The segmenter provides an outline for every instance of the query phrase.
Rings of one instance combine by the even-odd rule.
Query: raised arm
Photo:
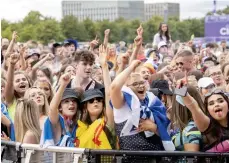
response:
[[[124,104],[124,98],[122,93],[121,90],[123,86],[126,82],[126,81],[130,75],[135,69],[136,67],[140,65],[141,62],[137,60],[136,60],[132,62],[129,67],[128,67],[115,78],[111,85],[110,95],[113,106],[117,109],[120,109]]]
[[[90,46],[89,51],[93,51],[95,46],[99,44],[99,39],[97,38],[97,34],[94,40],[90,42]]]
[[[20,70],[25,71],[27,67],[26,66],[26,62],[24,56],[24,54],[26,47],[22,47],[20,50],[19,55],[20,53],[20,67],[21,65]]]
[[[142,44],[142,37],[141,36],[137,36],[134,41],[136,46],[134,49],[130,58],[130,63],[134,60],[138,59],[137,58],[137,56],[141,48]]]
[[[143,37],[142,39],[143,29],[141,25],[140,26],[137,30],[137,33],[138,35],[134,40],[136,47],[134,49],[132,54],[130,58],[130,62],[129,62],[130,64],[133,60],[137,59],[137,56],[142,45]]]
[[[204,132],[209,127],[210,123],[210,118],[206,115],[205,114],[200,107],[195,99],[187,93],[187,94],[183,99],[185,106],[189,109],[192,114],[193,119],[196,125],[200,132]],[[185,72],[185,78],[177,83],[179,88],[181,85],[187,85],[188,81],[187,72]]]
[[[210,123],[210,118],[206,115],[205,115],[199,106],[195,99],[188,94],[186,95],[188,96],[183,97],[184,102],[187,108],[191,111],[193,119],[196,125],[200,132],[204,132],[209,127]]]
[[[6,81],[7,79],[4,95],[5,93],[5,99],[8,106],[12,104],[14,99],[14,86],[13,88],[14,74],[15,64],[18,62],[19,58],[19,54],[15,53],[11,54],[10,58],[10,62],[7,73],[7,77]]]
[[[65,74],[61,76],[60,81],[60,85],[53,98],[50,104],[49,114],[49,118],[52,124],[55,125],[59,122],[59,106],[61,102],[62,96],[65,90],[65,89],[70,81],[71,79],[70,75],[69,74]]]
[[[104,32],[104,40],[103,44],[106,49],[107,47],[107,45],[109,41],[109,37],[110,29],[106,29]]]
[[[50,53],[48,53],[45,57],[35,64],[32,68],[32,70],[30,74],[30,76],[34,81],[36,78],[36,72],[40,66],[41,67],[46,61],[53,59],[54,59],[54,55]]]
[[[17,36],[18,38],[17,33],[15,30],[12,35],[12,40],[11,40],[9,45],[5,54],[5,58],[6,58],[13,52],[13,48],[15,41],[16,43],[16,40]]]
[[[110,106],[109,103],[110,97],[109,93],[110,95],[109,89],[111,84],[111,80],[108,67],[107,60],[108,48],[105,48],[105,46],[100,45],[99,50],[99,54],[100,64],[102,68],[104,84],[105,88],[105,98],[106,108],[107,122],[108,126],[112,127],[113,129],[114,127],[114,120],[113,111]]]

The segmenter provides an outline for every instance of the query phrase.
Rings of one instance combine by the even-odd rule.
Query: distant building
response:
[[[62,1],[62,16],[71,15],[77,16],[79,20],[83,20],[87,18],[88,18],[94,21],[102,20],[107,19],[112,21],[121,17],[122,17],[129,20],[133,19],[137,19],[144,20],[144,0],[132,1],[120,1],[116,0],[110,1],[97,1],[93,0],[89,1],[77,0],[71,0],[69,1],[66,0]]]
[[[180,4],[178,3],[145,3],[145,21],[149,20],[152,16],[160,16],[164,18],[165,16],[166,11],[167,13],[167,18],[170,17],[178,17],[179,20],[180,18]]]

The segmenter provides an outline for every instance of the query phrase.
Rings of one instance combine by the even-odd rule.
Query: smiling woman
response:
[[[197,127],[202,134],[204,139],[204,150],[206,151],[223,152],[229,152],[229,146],[228,142],[229,138],[229,100],[222,90],[216,89],[207,94],[206,93],[204,102],[206,111],[206,116],[205,114],[200,108],[195,100],[189,94],[185,97],[183,98],[185,104],[190,111],[191,111],[193,119]]]
[[[135,60],[122,72],[115,78],[111,85],[110,98],[111,96],[111,103],[113,107],[114,116],[114,120],[116,125],[116,131],[119,141],[120,149],[131,150],[174,150],[175,148],[167,132],[168,120],[166,116],[166,110],[164,106],[160,100],[150,92],[147,92],[146,87],[146,83],[143,77],[138,73],[133,73],[134,70],[140,65],[140,61]],[[159,120],[157,116],[164,117],[163,123]],[[133,143],[133,141],[138,142],[140,143]],[[168,141],[163,141],[166,139]]]

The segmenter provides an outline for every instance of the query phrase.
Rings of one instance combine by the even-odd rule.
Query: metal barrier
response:
[[[160,151],[136,151],[104,150],[89,150],[88,158],[88,162],[91,163],[98,163],[102,162],[103,163],[229,163],[229,153],[216,153],[194,152],[182,152],[178,151],[174,152]]]
[[[38,145],[30,144],[22,144],[14,142],[5,141],[1,141],[1,161],[4,163],[12,162],[15,163],[67,163],[78,163],[83,162],[84,157],[85,149],[79,148],[59,147],[55,146],[46,148],[42,148]]]
[[[14,142],[2,141],[1,144],[2,149],[1,152],[1,161],[4,163],[40,163],[102,163],[229,163],[229,153],[215,153],[193,152],[177,152],[155,151],[134,151],[112,150],[98,150],[77,148],[57,147],[40,148],[40,145],[26,144],[22,144]]]

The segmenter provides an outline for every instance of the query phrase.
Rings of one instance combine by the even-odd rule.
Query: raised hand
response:
[[[15,31],[13,31],[12,37],[12,41],[13,39],[15,42],[18,37],[17,32]]]
[[[134,41],[136,45],[137,47],[138,45],[138,47],[142,45],[142,40],[143,42],[142,36],[138,35],[134,40]]]
[[[90,42],[90,47],[93,49],[95,49],[93,48],[99,44],[99,39],[97,38],[97,34],[94,40]]]
[[[25,52],[27,48],[24,46],[20,48],[19,53],[19,54],[24,56]]]
[[[60,77],[60,84],[65,86],[69,85],[68,84],[71,80],[71,75],[68,73],[64,74]]]
[[[104,48],[106,47],[104,45],[100,45],[99,48],[99,61],[101,66],[105,66],[107,63],[108,48]]]
[[[134,71],[141,63],[141,61],[139,60],[134,60],[130,63],[132,64],[130,65],[133,69]]]
[[[143,28],[141,24],[140,23],[139,29],[138,27],[137,32],[138,36],[142,36],[143,34]]]
[[[129,63],[129,58],[130,58],[128,53],[124,53],[126,54],[121,54],[120,58],[121,56],[121,64],[126,65]]]
[[[54,59],[54,55],[51,53],[49,53],[45,56],[46,60],[50,60]]]
[[[108,36],[110,32],[110,29],[106,29],[104,32],[105,36]]]
[[[10,56],[10,63],[14,65],[17,63],[20,57],[18,53],[12,53]]]

